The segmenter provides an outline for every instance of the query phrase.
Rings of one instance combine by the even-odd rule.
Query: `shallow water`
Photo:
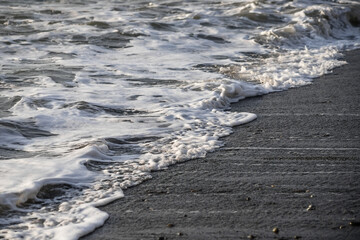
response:
[[[166,0],[153,2],[145,1],[12,1],[0,2],[0,172],[2,179],[0,183],[0,236],[9,239],[75,239],[102,225],[108,215],[95,207],[123,196],[122,190],[151,178],[151,171],[162,169],[174,163],[201,157],[223,145],[219,138],[231,133],[231,127],[254,120],[257,113],[235,113],[227,111],[231,103],[249,97],[309,84],[313,79],[344,63],[339,52],[360,47],[360,4],[355,1],[305,1],[268,1],[264,0],[224,1],[186,1]]]

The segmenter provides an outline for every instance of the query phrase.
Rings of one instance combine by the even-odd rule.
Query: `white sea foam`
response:
[[[201,157],[223,145],[219,138],[230,134],[232,127],[252,121],[257,117],[254,113],[236,113],[227,111],[231,103],[246,98],[309,84],[312,80],[345,63],[338,52],[360,46],[359,29],[349,22],[360,9],[359,4],[350,1],[334,3],[325,0],[315,4],[311,1],[275,3],[249,0],[239,3],[231,0],[220,3],[201,2],[183,3],[174,8],[161,1],[152,4],[134,1],[110,1],[94,2],[84,5],[67,1],[45,4],[8,4],[7,9],[0,9],[0,13],[8,16],[0,30],[9,33],[1,35],[0,84],[2,98],[15,99],[8,109],[11,115],[0,118],[0,150],[6,158],[1,161],[0,208],[16,210],[0,220],[4,227],[0,232],[0,236],[10,239],[76,239],[102,225],[108,216],[95,207],[123,196],[122,190],[151,178],[151,171],[163,169],[172,164]]]

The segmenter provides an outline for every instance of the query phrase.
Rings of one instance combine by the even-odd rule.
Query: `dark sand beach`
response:
[[[258,114],[257,120],[235,128],[232,135],[224,139],[226,145],[221,149],[213,153],[209,153],[206,158],[194,160],[172,166],[166,170],[152,173],[153,179],[125,191],[125,197],[101,208],[111,215],[105,225],[83,239],[268,239],[360,239],[360,59],[360,50],[345,53],[345,59],[349,64],[333,70],[333,73],[315,79],[313,84],[295,89],[247,99],[232,105],[232,111],[251,112]]]

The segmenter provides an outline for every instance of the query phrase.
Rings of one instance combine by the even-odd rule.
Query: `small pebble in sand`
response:
[[[349,225],[354,226],[360,226],[360,222],[355,221],[351,221],[349,224]]]
[[[171,223],[166,226],[170,228],[174,227],[174,224],[171,224]]]
[[[338,229],[342,229],[346,227],[342,225],[338,227],[340,228]]]
[[[294,236],[294,239],[300,239],[302,237],[300,236]]]
[[[311,193],[310,198],[314,198],[315,196],[316,195],[312,194]]]
[[[314,210],[316,208],[312,205],[309,205],[307,209],[307,211]]]
[[[250,239],[254,239],[256,237],[252,235],[248,235],[247,238]]]
[[[251,199],[252,198],[248,197],[247,196],[246,201],[250,201]]]
[[[183,234],[180,232],[177,233],[178,236],[182,236]]]
[[[279,228],[275,227],[275,229],[274,227],[272,231],[277,234],[278,232],[279,234]]]

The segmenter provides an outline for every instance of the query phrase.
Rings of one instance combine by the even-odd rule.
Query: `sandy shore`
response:
[[[258,114],[258,119],[251,123],[237,127],[232,135],[224,139],[227,145],[217,152],[208,154],[207,158],[190,161],[173,166],[166,170],[153,173],[153,179],[125,191],[125,197],[101,208],[111,215],[103,227],[83,239],[245,239],[249,238],[262,239],[360,239],[360,50],[347,53],[345,58],[350,64],[336,69],[330,74],[314,80],[312,85],[244,100],[232,106],[232,111],[251,112]]]

